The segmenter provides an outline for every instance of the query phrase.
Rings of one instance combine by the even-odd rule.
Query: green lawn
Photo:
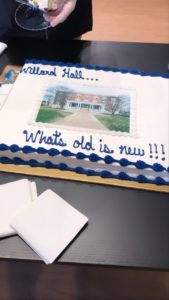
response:
[[[55,120],[59,118],[63,118],[66,117],[66,116],[71,114],[71,113],[55,109],[56,108],[41,107],[38,113],[36,120],[36,122],[49,123],[51,123],[55,121]]]
[[[130,127],[130,118],[126,116],[108,115],[95,115],[96,118],[106,127],[111,131],[116,131],[125,132],[129,133]]]

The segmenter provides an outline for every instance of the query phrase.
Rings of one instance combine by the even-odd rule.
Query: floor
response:
[[[115,41],[141,42],[150,43],[169,43],[169,0],[93,0],[93,8],[94,26],[93,31],[83,36],[83,39],[88,40]]]

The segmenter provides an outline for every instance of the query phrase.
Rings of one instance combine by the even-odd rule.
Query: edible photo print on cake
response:
[[[135,109],[134,110],[135,102],[135,94],[133,90],[125,89],[84,86],[76,86],[71,84],[66,86],[61,83],[57,84],[49,83],[46,87],[42,94],[36,115],[34,121],[39,124],[45,124],[52,127],[59,125],[60,128],[89,131],[96,132],[126,134],[132,134],[136,124],[133,124]]]

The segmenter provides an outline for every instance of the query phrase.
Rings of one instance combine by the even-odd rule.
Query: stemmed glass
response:
[[[20,3],[15,12],[15,20],[18,26],[19,26],[23,29],[33,31],[38,31],[47,29],[50,27],[50,23],[45,20],[43,16],[44,11],[32,6],[27,0],[16,0],[16,2]]]

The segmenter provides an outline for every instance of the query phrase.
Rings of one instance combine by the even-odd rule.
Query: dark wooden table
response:
[[[29,176],[29,180],[35,180],[37,184],[38,194],[50,187],[67,201],[88,216],[89,224],[82,233],[59,258],[53,265],[46,266],[32,250],[17,236],[6,238],[0,240],[0,300],[8,299],[41,299],[75,300],[86,299],[93,299],[105,300],[109,299],[140,300],[169,300],[169,195],[164,193],[146,191],[115,187],[44,178]],[[78,41],[57,43],[41,41],[21,40],[8,40],[8,50],[0,58],[0,71],[8,64],[23,65],[25,58],[35,58],[104,66],[111,66],[121,68],[135,69],[150,72],[168,72],[168,46],[157,44],[93,42],[86,42]],[[0,184],[19,179],[24,176],[0,172]]]

